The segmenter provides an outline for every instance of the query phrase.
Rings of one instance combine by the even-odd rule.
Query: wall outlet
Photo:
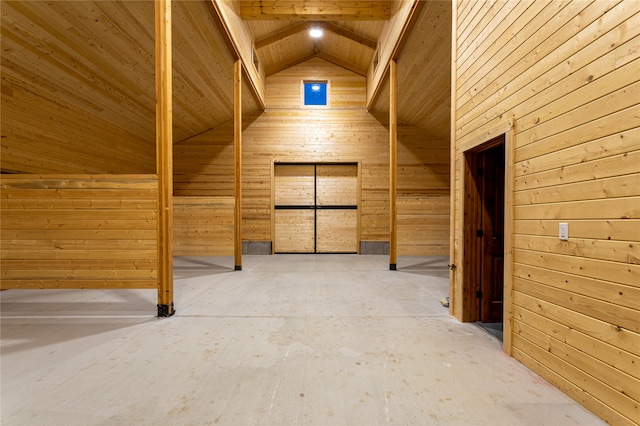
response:
[[[559,239],[564,241],[568,241],[569,236],[568,231],[568,223],[559,223]]]

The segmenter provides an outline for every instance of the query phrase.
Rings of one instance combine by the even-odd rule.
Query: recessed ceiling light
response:
[[[318,28],[313,28],[309,31],[309,35],[314,38],[319,38],[323,36],[323,32],[322,29]]]

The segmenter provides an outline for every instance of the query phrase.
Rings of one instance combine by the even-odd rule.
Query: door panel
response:
[[[314,165],[276,165],[274,170],[275,174],[274,197],[275,205],[286,206],[313,206],[315,194],[314,183]]]
[[[276,237],[275,250],[276,253],[314,253],[314,210],[275,210],[275,233]]]
[[[316,202],[318,206],[341,206],[348,205],[357,206],[357,165],[318,165],[316,171],[316,183],[317,187]]]
[[[357,196],[358,190],[358,168],[356,164],[275,164],[274,169],[274,253],[357,253],[358,225]]]
[[[482,179],[482,216],[481,220],[483,232],[482,251],[482,283],[481,322],[502,322],[503,305],[504,235],[504,143],[479,154],[483,170]]]
[[[316,253],[353,253],[357,252],[357,210],[317,210],[317,230]]]

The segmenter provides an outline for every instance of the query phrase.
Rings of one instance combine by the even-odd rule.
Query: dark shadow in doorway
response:
[[[492,335],[496,337],[501,341],[503,341],[503,322],[484,323],[478,320],[475,324],[476,324],[483,329]]]

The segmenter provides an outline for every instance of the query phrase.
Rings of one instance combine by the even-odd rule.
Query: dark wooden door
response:
[[[478,153],[478,178],[481,183],[480,188],[481,206],[479,219],[481,226],[480,237],[482,238],[481,249],[481,288],[480,321],[485,322],[501,322],[503,313],[504,259],[504,192],[505,158],[504,143]]]

